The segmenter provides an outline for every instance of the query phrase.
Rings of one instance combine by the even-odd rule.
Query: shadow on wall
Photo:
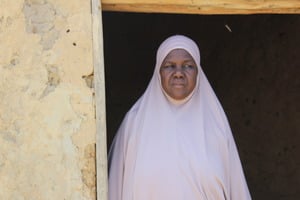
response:
[[[238,148],[253,199],[260,200],[272,199],[293,200],[299,198],[300,172],[299,146],[300,140],[300,81],[299,77],[300,71],[300,37],[300,15],[271,15],[221,16],[184,15],[162,14],[143,14],[103,12],[105,58],[108,144],[110,144],[125,114],[134,103],[143,93],[152,75],[155,62],[155,54],[159,44],[167,37],[174,34],[184,34],[194,39],[200,47],[202,67],[221,102],[229,119]]]

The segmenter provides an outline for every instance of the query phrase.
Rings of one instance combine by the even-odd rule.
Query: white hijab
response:
[[[251,199],[244,176],[237,150],[226,116],[216,96],[200,66],[200,52],[195,42],[185,36],[177,35],[168,38],[161,44],[157,52],[156,64],[153,76],[145,92],[127,114],[119,129],[110,154],[109,183],[109,200],[226,200],[246,200]],[[174,49],[184,49],[192,56],[198,67],[197,85],[191,95],[183,100],[177,101],[166,95],[161,86],[159,70],[162,63],[167,54]]]

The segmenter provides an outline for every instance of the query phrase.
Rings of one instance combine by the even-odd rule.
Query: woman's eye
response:
[[[173,65],[166,65],[162,67],[165,69],[174,69],[176,67]]]
[[[195,69],[195,66],[193,65],[187,64],[182,67],[185,69]]]

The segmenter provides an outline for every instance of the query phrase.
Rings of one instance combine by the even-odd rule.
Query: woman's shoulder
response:
[[[133,125],[136,120],[135,121],[139,108],[139,102],[136,102],[125,115],[119,128],[119,131],[117,132],[125,132],[123,131],[128,132],[125,130],[131,129]]]
[[[126,114],[124,118],[124,120],[131,120],[135,118],[138,112],[140,105],[140,100],[138,100],[130,109]]]

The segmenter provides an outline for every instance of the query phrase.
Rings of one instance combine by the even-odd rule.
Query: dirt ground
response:
[[[107,107],[108,144],[110,144],[115,133],[125,114],[144,91],[152,75],[155,62],[155,54],[159,44],[167,37],[174,34],[184,34],[194,39],[199,44],[201,55],[201,65],[222,104],[227,115],[237,144],[251,194],[253,199],[258,200],[295,200],[300,198],[300,91],[300,15],[179,15],[123,13],[103,12],[104,33]]]

